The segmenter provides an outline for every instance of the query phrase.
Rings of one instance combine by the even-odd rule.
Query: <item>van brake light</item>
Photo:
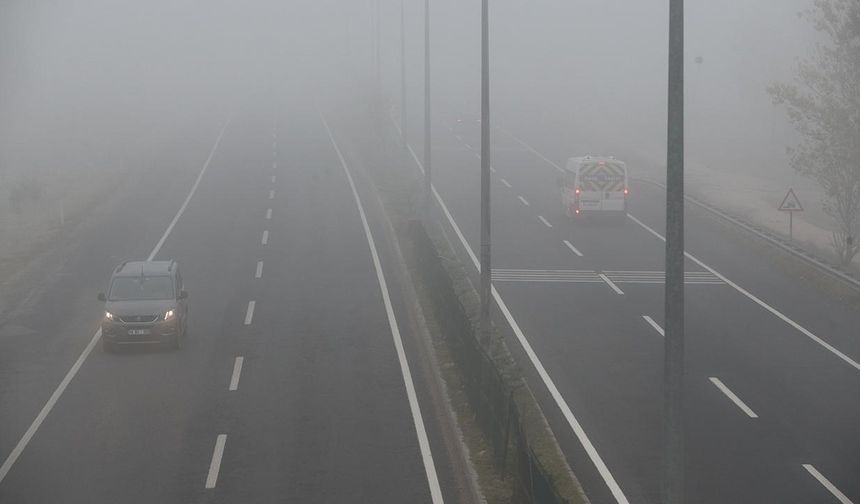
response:
[[[626,186],[624,189],[624,194],[625,196],[629,194],[629,190]]]

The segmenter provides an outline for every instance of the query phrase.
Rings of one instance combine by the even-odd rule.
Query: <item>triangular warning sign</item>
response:
[[[780,211],[803,211],[803,208],[799,200],[792,189],[790,188],[778,209]]]

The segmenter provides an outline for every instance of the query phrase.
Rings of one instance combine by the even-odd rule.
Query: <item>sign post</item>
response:
[[[778,209],[780,211],[788,212],[789,218],[789,237],[790,241],[793,241],[793,212],[803,211],[803,208],[799,200],[795,194],[792,188],[790,188],[783,200]]]

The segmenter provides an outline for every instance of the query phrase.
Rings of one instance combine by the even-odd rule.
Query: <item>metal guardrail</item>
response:
[[[851,288],[860,291],[860,281],[850,273],[840,270],[838,266],[830,264],[806,250],[770,231],[726,212],[708,203],[699,200],[691,196],[684,196],[687,201],[747,231],[808,263],[820,271],[846,283]],[[653,180],[642,178],[635,179],[665,189],[665,185]]]
[[[495,465],[501,477],[510,481],[512,502],[518,504],[567,504],[566,500],[560,496],[552,477],[542,464],[529,442],[522,411],[514,396],[516,384],[500,369],[499,364],[478,341],[478,331],[457,294],[451,277],[445,268],[434,244],[420,221],[415,220],[409,224],[409,233],[414,243],[419,273],[430,297],[440,329],[451,345],[454,359],[475,418],[493,452]]]

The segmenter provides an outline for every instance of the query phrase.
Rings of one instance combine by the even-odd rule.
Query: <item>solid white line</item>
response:
[[[751,418],[758,418],[758,415],[751,410],[744,402],[725,385],[722,381],[715,377],[709,377],[709,380],[739,408]]]
[[[275,191],[270,189],[268,199],[274,199],[275,193]]]
[[[214,488],[216,485],[219,473],[227,436],[226,434],[219,434],[217,437],[215,446],[212,457],[208,474],[206,481],[205,488],[210,489]]]
[[[271,182],[274,183],[276,182],[276,177],[277,176],[273,175],[271,177]]]
[[[491,293],[494,299],[529,359],[571,428],[618,504],[629,504],[628,500],[591,441],[546,370],[518,324],[494,286],[491,285]],[[435,187],[431,185],[433,195],[475,267],[480,272],[481,266],[474,252],[450,212],[447,206]],[[408,148],[420,171],[424,174],[424,168],[411,146],[407,143]],[[395,128],[400,131],[399,125],[391,118]]]
[[[238,389],[239,381],[243,365],[244,358],[241,356],[235,358],[234,366],[229,387],[229,391],[234,391]]]
[[[653,318],[647,315],[642,315],[643,319],[645,319],[661,336],[665,336],[665,333],[663,328],[657,323],[653,319]]]
[[[564,244],[574,253],[578,256],[581,257],[584,255],[567,240],[563,240]]]
[[[523,197],[522,196],[518,196],[518,199],[526,206],[530,206],[528,201]]]
[[[197,177],[189,193],[178,211],[169,225],[167,229],[159,241],[148,256],[147,261],[152,261],[163,245],[167,238],[171,233],[174,227],[184,212],[191,199],[195,193],[213,158],[222,138],[224,133],[231,122],[227,121],[220,131],[215,143],[210,151],[207,159]]]
[[[261,278],[262,274],[263,265],[263,261],[258,261],[257,265],[256,270],[255,278]]]
[[[826,349],[856,369],[860,371],[860,364],[817,336],[782,313],[724,276],[689,253],[685,251],[685,256],[757,304],[800,332]],[[665,242],[665,238],[654,230],[632,215],[628,213],[628,217],[656,237]]]
[[[624,293],[621,289],[604,274],[599,272],[598,276],[608,285],[617,293],[615,294],[623,295]]]
[[[90,354],[101,337],[100,327],[95,333],[75,362],[71,367],[23,435],[0,467],[0,484],[3,481],[34,435],[55,405]],[[189,203],[213,158],[223,136],[230,123],[229,119],[222,128],[209,154],[188,195],[174,217],[150,254],[147,260],[152,260],[158,252],[170,234]]]
[[[321,111],[320,116],[345,173],[354,197],[359,213],[373,261],[389,324],[400,365],[410,407],[412,414],[433,504],[440,504],[444,502],[433,459],[430,446],[410,370],[392,305],[388,289],[381,264],[367,218],[352,176],[344,158]]]
[[[838,489],[811,464],[803,464],[802,466],[832,494],[842,504],[852,504],[854,503]]]
[[[272,213],[272,209],[270,208],[268,208],[266,213],[266,217],[264,217],[268,220],[271,219]]]
[[[268,241],[269,234],[268,230],[264,230],[261,241],[262,245],[266,245]]]
[[[505,178],[501,178],[500,181],[503,184],[508,188],[512,188],[512,186]]]
[[[250,325],[252,322],[254,312],[255,308],[255,301],[249,301],[246,311],[246,313],[244,321],[244,325]]]
[[[544,217],[539,215],[538,217],[539,219],[546,227],[551,228],[553,227]]]

